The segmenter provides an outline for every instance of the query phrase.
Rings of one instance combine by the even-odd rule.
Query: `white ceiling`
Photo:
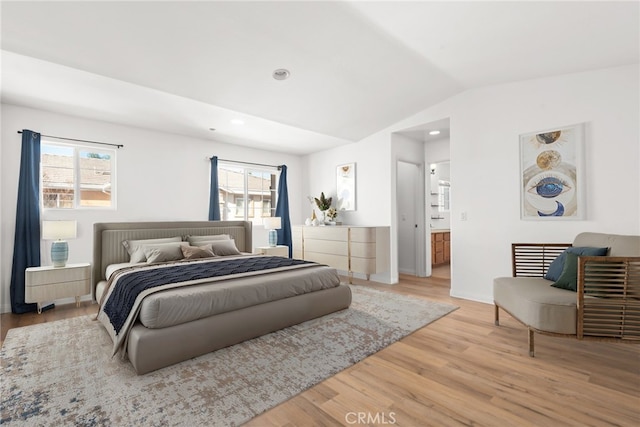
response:
[[[301,154],[356,141],[460,92],[475,87],[640,62],[640,7],[638,1],[620,2],[491,2],[425,1],[403,2],[272,2],[177,2],[153,1],[131,2],[1,2],[2,70],[2,102],[225,142]],[[285,81],[275,81],[270,75],[277,68],[289,68],[292,77]],[[229,121],[240,117],[246,124],[237,127]]]

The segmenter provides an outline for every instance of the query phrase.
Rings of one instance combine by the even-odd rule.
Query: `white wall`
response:
[[[439,139],[425,142],[425,157],[427,164],[443,162],[448,162],[450,159],[450,138],[448,137]]]
[[[350,151],[336,149],[308,156],[306,162],[314,166],[310,190],[316,191],[318,178],[327,180],[329,165],[322,167],[325,162],[337,164],[348,161],[358,161],[359,212],[349,218],[353,224],[375,222],[395,228],[390,216],[395,210],[395,177],[387,172],[394,169],[396,159],[388,155],[393,132],[450,117],[451,184],[455,192],[452,201],[451,223],[452,235],[452,295],[487,302],[492,302],[492,281],[495,276],[510,275],[510,243],[517,241],[537,241],[570,242],[581,231],[596,231],[626,234],[640,234],[640,139],[639,122],[640,110],[638,65],[634,65],[511,83],[467,91],[400,122],[353,145]],[[520,220],[519,203],[519,134],[582,122],[587,122],[585,155],[587,206],[587,220],[547,222]],[[376,207],[369,201],[363,210],[362,196],[376,194]],[[460,221],[460,212],[468,212],[468,221]],[[364,167],[369,162],[376,167]]]
[[[390,213],[388,199],[392,184],[390,176],[391,172],[389,165],[390,147],[387,135],[379,133],[359,142],[323,151],[303,157],[302,169],[306,171],[306,177],[304,183],[303,196],[300,202],[305,218],[310,215],[310,206],[305,197],[309,195],[317,198],[323,190],[327,197],[336,197],[336,167],[342,164],[356,162],[356,210],[348,212],[339,212],[337,220],[349,225],[378,226],[390,224]],[[387,272],[381,275],[373,275],[371,279],[385,283],[391,283]]]
[[[0,307],[3,312],[10,311],[9,291],[14,238],[16,201],[20,159],[21,137],[17,130],[28,129],[45,134],[122,144],[126,147],[117,151],[116,179],[117,183],[117,210],[45,210],[40,219],[76,219],[78,223],[78,238],[69,241],[70,253],[69,262],[91,262],[93,223],[106,221],[208,220],[209,163],[206,158],[215,155],[225,159],[276,165],[284,164],[288,165],[288,185],[292,223],[299,223],[302,217],[301,210],[302,178],[301,157],[251,149],[181,136],[51,113],[43,111],[2,104],[2,137],[1,154],[2,178],[0,190],[2,201],[0,216],[2,220],[0,262]],[[260,227],[254,227],[254,246],[267,245],[267,231]],[[42,242],[41,253],[43,265],[50,264],[50,242]]]
[[[242,148],[218,143],[4,105],[2,111],[1,187],[2,207],[0,214],[2,222],[1,251],[2,309],[7,310],[20,147],[19,129],[27,128],[44,133],[121,143],[127,146],[118,152],[119,190],[118,211],[92,211],[73,213],[79,222],[79,238],[70,242],[71,262],[86,261],[91,255],[91,224],[98,221],[170,219],[206,219],[208,207],[208,165],[203,157],[216,154],[224,158],[290,166],[288,181],[292,223],[301,223],[311,210],[305,196],[336,195],[336,165],[357,162],[356,195],[357,211],[341,213],[338,219],[347,224],[391,226],[391,245],[397,239],[396,202],[396,160],[425,159],[424,154],[416,158],[408,144],[392,144],[392,133],[445,118],[450,118],[450,148],[452,197],[452,295],[487,302],[492,300],[493,277],[510,274],[510,244],[515,241],[571,241],[580,231],[598,231],[625,234],[640,234],[640,131],[639,67],[635,65],[512,83],[471,90],[449,99],[353,144],[316,153],[303,158]],[[519,134],[586,121],[585,165],[587,181],[587,219],[579,221],[540,222],[519,220]],[[372,279],[387,283],[397,281],[397,247],[392,253],[392,272]],[[67,218],[69,213],[51,211],[44,214],[45,219]],[[460,221],[460,212],[468,212],[468,221]],[[46,260],[48,247],[43,247],[43,254]]]
[[[354,224],[370,226],[389,225],[389,212],[386,200],[390,191],[389,144],[385,135],[377,135],[356,143],[323,151],[304,157],[302,167],[306,172],[306,177],[303,200],[301,200],[302,208],[306,216],[310,206],[306,199],[307,195],[318,197],[323,190],[327,197],[336,197],[336,167],[342,164],[356,162],[356,211],[340,212],[337,220],[347,224]]]
[[[491,302],[492,298],[492,277],[510,274],[510,243],[533,241],[569,242],[581,231],[595,231],[625,234],[640,234],[639,116],[640,108],[637,66],[552,77],[486,88],[464,93],[457,101],[451,124],[451,184],[455,192],[452,214],[452,295]],[[519,157],[518,134],[578,123],[587,122],[585,156],[587,220],[548,222],[520,220]],[[461,212],[467,212],[468,221],[460,221]]]

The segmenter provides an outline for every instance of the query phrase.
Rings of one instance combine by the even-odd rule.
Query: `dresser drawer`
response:
[[[349,267],[348,264],[348,258],[345,256],[335,255],[322,253],[318,253],[305,251],[305,258],[306,260],[328,265],[335,268],[339,270],[347,271]]]
[[[376,258],[376,245],[377,244],[373,243],[351,242],[351,257],[368,258]]]
[[[371,242],[376,243],[376,227],[356,227],[350,229],[351,237],[351,242]]]
[[[332,226],[320,226],[316,227],[305,227],[303,231],[304,235],[305,242],[306,244],[307,239],[326,240],[330,240],[347,241],[348,237],[348,230],[347,228]]]
[[[347,256],[348,254],[348,245],[346,241],[333,241],[327,240],[305,239],[305,253],[310,252],[330,254],[336,255]]]

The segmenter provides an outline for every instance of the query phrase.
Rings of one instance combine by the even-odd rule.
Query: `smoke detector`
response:
[[[289,78],[290,74],[289,70],[285,69],[278,69],[274,71],[272,75],[274,79],[279,80],[284,80],[288,78]]]

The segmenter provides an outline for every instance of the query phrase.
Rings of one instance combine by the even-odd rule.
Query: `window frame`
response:
[[[278,189],[280,169],[276,167],[265,166],[261,165],[254,165],[240,162],[226,161],[219,161],[218,166],[218,182],[221,182],[220,170],[226,167],[241,170],[243,175],[243,195],[235,200],[244,200],[243,213],[243,219],[235,218],[233,219],[252,222],[254,225],[261,224],[263,216],[256,216],[255,211],[257,202],[250,193],[249,188],[249,174],[254,173],[268,174],[275,176],[275,187],[273,191],[269,185],[269,190],[273,195],[269,210],[270,217],[275,217],[276,203],[278,195]],[[260,207],[264,212],[265,199],[263,198],[260,203]],[[249,215],[250,205],[252,207],[253,215]],[[224,219],[224,214],[221,206],[221,219]],[[220,202],[224,199],[220,196]]]
[[[116,163],[116,149],[100,148],[82,144],[62,143],[52,141],[42,138],[41,145],[39,183],[40,202],[41,210],[58,210],[62,211],[81,210],[116,210],[117,206]],[[49,207],[45,206],[45,189],[43,171],[43,163],[42,159],[45,146],[56,147],[73,150],[73,201],[71,207]],[[95,153],[102,155],[109,155],[110,167],[110,191],[111,197],[109,206],[85,206],[81,205],[82,198],[80,154],[86,152]]]

